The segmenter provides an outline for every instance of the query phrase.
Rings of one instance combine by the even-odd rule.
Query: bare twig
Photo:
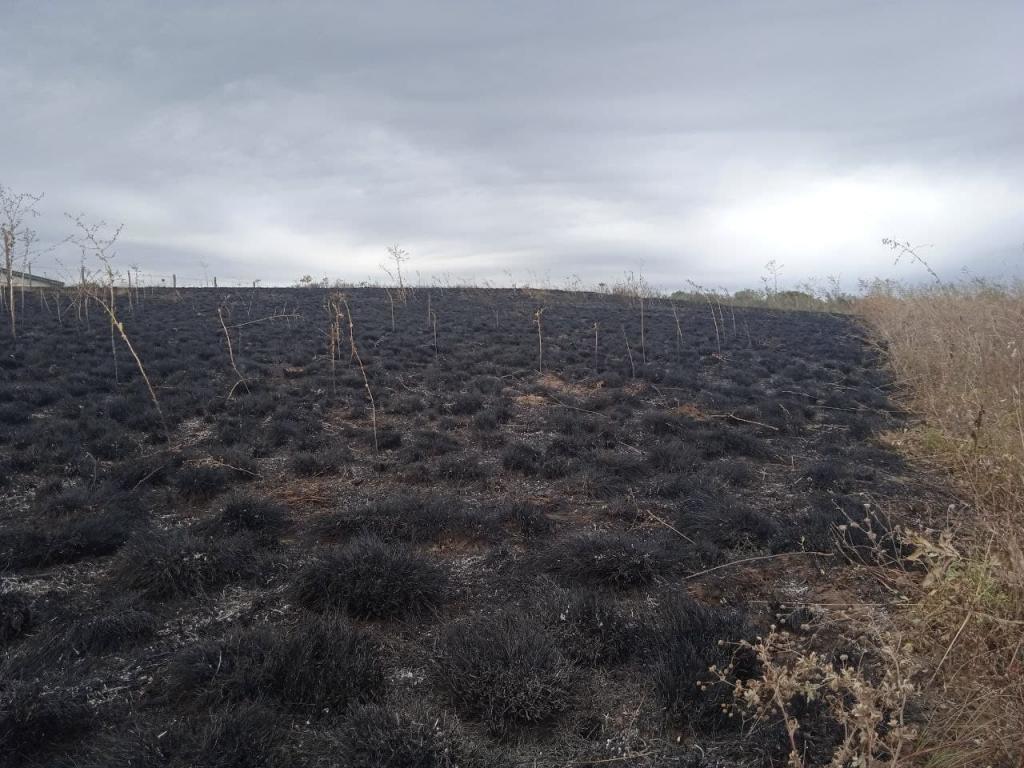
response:
[[[689,574],[683,578],[689,580],[726,568],[753,562],[777,559],[789,557],[810,555],[830,558],[835,556],[834,553],[814,551],[797,551],[791,552],[745,558],[729,562],[704,570]]]
[[[634,360],[629,342],[628,336],[627,336],[624,325],[622,325],[621,329],[624,340],[629,361],[631,366],[632,378],[636,379],[636,372]]]
[[[707,418],[723,418],[759,426],[775,431],[779,431],[779,428],[765,423],[740,417],[733,413],[729,413],[727,414],[707,414]]]
[[[543,346],[542,323],[542,319],[544,308],[542,307],[536,310],[533,315],[535,324],[537,328],[538,340],[538,372],[543,374]]]
[[[361,372],[367,394],[369,399],[371,410],[371,417],[375,451],[379,451],[378,437],[377,432],[377,420],[374,396],[370,387],[365,367],[359,355],[354,335],[354,327],[351,312],[346,300],[343,296],[337,296],[338,300],[344,308],[349,330],[349,337],[352,357],[356,362]]]
[[[301,315],[297,313],[284,313],[282,314],[276,314],[227,326],[230,330],[238,329],[250,325],[278,319],[295,319],[301,317]]]
[[[166,438],[170,443],[170,432],[157,396],[142,362],[130,340],[121,321],[117,319],[113,310],[100,296],[95,297],[97,302],[111,318],[114,325],[130,352],[143,379],[161,422]]]
[[[217,313],[224,333],[231,366],[237,377],[237,380],[228,393],[227,399],[231,399],[235,390],[240,384],[245,387],[246,391],[250,392],[248,385],[238,368],[236,362],[233,352],[233,348],[229,331],[223,316],[222,307],[218,307]]]

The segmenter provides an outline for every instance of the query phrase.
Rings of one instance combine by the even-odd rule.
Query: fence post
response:
[[[176,275],[172,273],[172,288],[176,290]]]

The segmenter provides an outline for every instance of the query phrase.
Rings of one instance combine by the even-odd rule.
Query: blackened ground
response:
[[[845,567],[849,559],[902,555],[887,539],[892,515],[915,515],[920,483],[876,437],[900,423],[887,400],[888,380],[854,320],[835,316],[646,301],[595,294],[436,288],[414,290],[404,303],[377,289],[348,289],[356,342],[374,402],[344,334],[332,361],[327,290],[154,291],[119,300],[118,311],[159,397],[163,422],[128,352],[96,305],[75,304],[75,293],[25,296],[18,339],[0,338],[0,763],[14,765],[274,765],[489,766],[773,764],[788,750],[776,722],[745,733],[710,665],[747,677],[759,671],[731,645],[776,623],[804,632],[815,623],[814,603],[872,589]],[[827,762],[827,740],[807,744],[811,762]],[[535,314],[541,307],[542,373]],[[231,334],[232,366],[218,308]]]

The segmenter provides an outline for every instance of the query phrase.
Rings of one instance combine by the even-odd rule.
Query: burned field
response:
[[[153,386],[158,412],[132,357],[98,307],[71,306],[72,296],[26,297],[18,340],[0,339],[0,765],[260,766],[767,765],[784,763],[790,746],[778,716],[753,721],[731,707],[730,682],[759,675],[758,661],[736,644],[777,626],[812,638],[824,654],[858,654],[857,639],[817,625],[815,606],[879,588],[854,574],[848,562],[886,550],[889,514],[914,514],[913,476],[876,436],[899,423],[886,397],[888,381],[854,320],[825,315],[647,301],[592,294],[418,288],[403,301],[376,288],[344,291],[259,289],[160,291],[118,299],[118,314]],[[827,713],[806,701],[800,747],[811,764],[828,761],[837,732]]]

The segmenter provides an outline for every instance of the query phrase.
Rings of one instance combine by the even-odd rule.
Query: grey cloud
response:
[[[288,281],[305,272],[359,279],[376,272],[388,243],[398,240],[411,250],[418,271],[503,280],[507,272],[599,281],[639,267],[666,288],[692,280],[735,287],[753,283],[770,257],[787,263],[787,280],[839,272],[849,276],[898,274],[878,240],[891,235],[936,243],[935,259],[942,268],[1013,274],[1024,236],[1024,102],[1018,80],[1024,65],[1019,39],[1024,8],[1017,3],[618,3],[208,2],[12,2],[4,14],[14,31],[0,51],[0,95],[11,108],[0,123],[3,183],[48,192],[44,233],[58,238],[64,209],[127,222],[120,257],[154,273],[202,274],[198,266],[243,280]]]

